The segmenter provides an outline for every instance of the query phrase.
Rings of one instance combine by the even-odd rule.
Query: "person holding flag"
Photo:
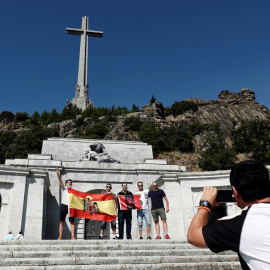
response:
[[[59,235],[58,240],[62,240],[63,230],[66,216],[68,213],[68,189],[72,187],[72,180],[70,179],[66,180],[65,186],[64,184],[61,177],[59,168],[57,166],[56,168],[56,172],[57,176],[62,192],[62,196],[60,208],[60,218],[59,231]],[[71,234],[71,240],[76,240],[75,234],[75,230],[74,217],[69,217],[70,226]]]
[[[124,220],[126,220],[126,233],[127,239],[132,239],[131,234],[131,229],[132,223],[131,225],[132,219],[132,210],[129,208],[126,209],[128,210],[121,210],[120,206],[120,202],[118,205],[118,213],[119,231],[119,239],[123,239],[124,227]],[[127,183],[122,183],[122,191],[119,192],[118,195],[133,195],[133,193],[127,190]]]
[[[140,239],[143,239],[142,235],[142,231],[143,219],[145,220],[146,225],[147,239],[151,239],[150,232],[151,225],[150,221],[150,217],[148,201],[148,196],[149,190],[144,190],[143,187],[143,182],[139,181],[137,184],[139,191],[134,194],[140,194],[140,200],[142,208],[143,209],[137,209],[138,228],[139,232]]]
[[[111,226],[113,233],[113,238],[111,239],[115,240],[119,238],[116,235],[116,219],[112,221],[111,222]],[[106,230],[107,223],[106,221],[102,221],[101,223],[101,227],[99,239],[103,239],[103,235],[105,228]],[[111,192],[112,186],[109,182],[106,186],[106,194],[110,194],[114,196]]]

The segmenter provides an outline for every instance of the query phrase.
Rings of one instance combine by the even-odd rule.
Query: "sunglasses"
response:
[[[111,186],[106,186],[106,188],[111,188]]]

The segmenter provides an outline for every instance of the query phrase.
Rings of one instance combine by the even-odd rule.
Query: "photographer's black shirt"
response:
[[[270,203],[258,203],[243,209],[239,215],[224,217],[213,223],[204,226],[202,230],[203,236],[208,247],[212,251],[216,253],[223,251],[230,250],[234,251],[238,253],[241,265],[243,269],[252,269],[256,270],[263,269],[270,269]]]

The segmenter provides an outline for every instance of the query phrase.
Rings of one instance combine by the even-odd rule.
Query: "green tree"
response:
[[[196,122],[192,123],[189,127],[190,133],[191,133],[193,137],[203,132],[204,131],[209,130],[210,126],[210,125],[203,124],[199,122]]]
[[[50,123],[59,122],[60,120],[60,116],[58,112],[57,112],[55,108],[51,111],[51,112],[49,116],[48,121]]]
[[[232,140],[234,149],[239,153],[253,153],[254,159],[264,162],[269,162],[270,160],[269,155],[270,157],[270,121],[259,121],[253,120],[255,121],[248,121],[242,122],[241,126],[236,129],[232,130],[231,135]]]
[[[141,118],[137,117],[131,116],[133,117],[129,117],[125,119],[124,123],[125,127],[125,131],[140,131],[142,124]]]
[[[42,114],[40,116],[40,121],[43,123],[41,124],[47,125],[49,123],[50,113],[48,113],[45,109]]]
[[[198,160],[199,165],[204,171],[208,171],[221,170],[230,169],[235,163],[237,159],[235,150],[227,146],[225,139],[223,135],[217,125],[212,125],[213,129],[216,129],[216,132],[212,131],[206,136],[204,144],[202,148],[201,156]]]
[[[62,122],[64,120],[75,119],[77,115],[78,115],[82,114],[82,110],[76,106],[71,104],[70,102],[62,111],[61,118]]]
[[[138,106],[134,104],[132,106],[131,112],[138,112],[139,110],[139,106]]]
[[[40,121],[40,115],[36,110],[31,117],[30,120],[30,124],[35,125],[39,125]]]
[[[4,120],[8,122],[12,122],[14,119],[14,114],[12,112],[8,111],[3,111],[2,113],[1,111],[0,118],[0,122]]]
[[[104,138],[107,134],[109,131],[108,125],[106,123],[102,122],[98,122],[92,127],[88,127],[85,132],[85,138],[94,139],[104,139]]]
[[[29,152],[30,153],[39,153],[41,152],[42,144],[43,140],[47,139],[49,137],[58,137],[59,135],[57,131],[53,129],[42,128],[37,126],[33,126],[30,130],[26,130],[18,133],[17,134],[12,144],[9,155],[13,158],[26,158]]]
[[[139,132],[139,137],[140,141],[142,141],[148,144],[152,145],[154,154],[155,154],[156,151],[155,150],[157,138],[158,135],[156,131],[156,125],[153,123],[149,123],[145,122],[147,123],[143,123]]]
[[[151,105],[156,102],[156,98],[154,96],[153,94],[150,100],[150,103]]]
[[[29,120],[29,116],[27,112],[17,112],[14,117],[15,121],[19,122],[23,122],[27,120],[28,118]]]
[[[6,132],[2,131],[0,133],[0,164],[4,164],[5,160],[5,159],[9,158],[13,158],[13,156],[10,156],[10,152],[12,147],[13,142],[16,136],[16,134],[15,132],[5,131]]]
[[[188,111],[191,111],[196,112],[198,109],[198,105],[192,101],[181,101],[179,102],[177,101],[173,103],[171,107],[166,109],[166,114],[167,116],[172,114],[175,117],[184,113]]]

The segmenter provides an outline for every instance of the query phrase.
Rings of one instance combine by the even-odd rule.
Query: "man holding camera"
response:
[[[195,246],[203,248],[207,248],[216,253],[223,251],[230,250],[237,252],[243,269],[270,269],[270,232],[269,228],[270,220],[270,190],[269,171],[261,162],[251,161],[244,161],[234,166],[230,174],[230,181],[236,203],[242,210],[239,214],[232,216],[222,218],[213,223],[208,223],[212,208],[219,204],[216,203],[217,189],[212,187],[204,187],[202,196],[199,208],[190,225],[187,238],[189,243]]]

